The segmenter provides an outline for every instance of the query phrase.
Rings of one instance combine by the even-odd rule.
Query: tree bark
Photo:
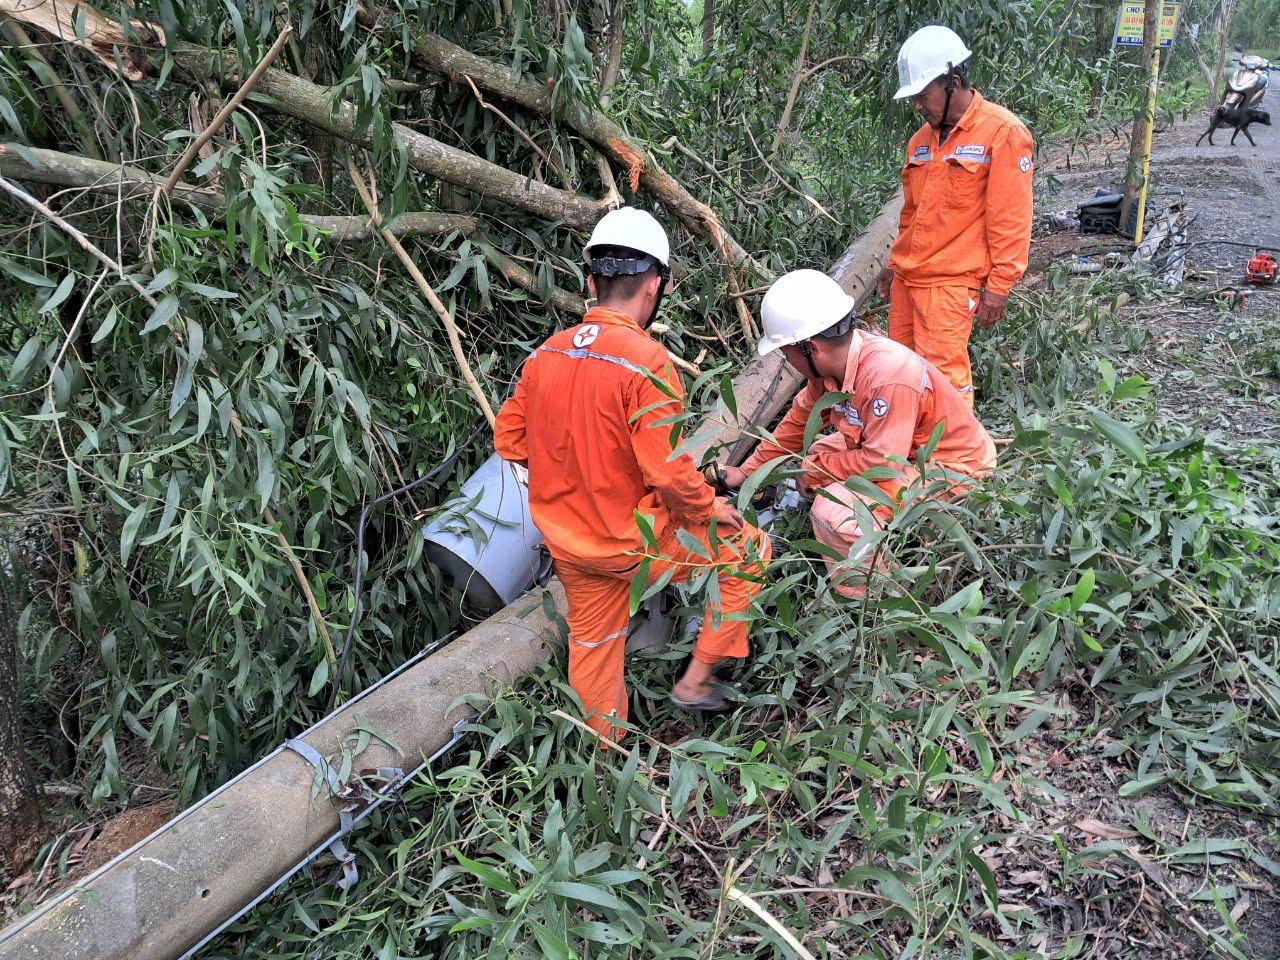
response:
[[[23,737],[18,669],[17,618],[20,607],[17,594],[18,576],[13,565],[20,562],[6,543],[0,546],[0,890],[25,870],[35,852],[36,825],[41,821],[35,784],[26,757]]]
[[[591,228],[603,213],[594,201],[552,187],[435,140],[401,124],[393,122],[392,127],[406,147],[410,165],[421,172],[500,201],[549,220],[561,220],[579,229]],[[332,111],[327,89],[281,70],[271,69],[258,81],[257,91],[274,99],[273,109],[357,145],[368,146],[371,139],[357,134],[354,106],[343,101]],[[237,67],[236,57],[188,44],[175,44],[171,51],[178,68],[195,77],[209,76],[230,87]]]
[[[811,0],[810,6],[803,34],[801,47],[795,62],[793,79],[788,95],[780,122],[771,146],[770,157],[776,155],[790,120],[793,107],[802,81],[807,50],[817,0]]]
[[[611,91],[618,77],[623,47],[623,0],[617,0],[608,18],[606,41],[602,57],[600,81],[600,101],[602,106],[607,108]],[[616,184],[608,158],[597,149],[595,158],[598,172],[604,188],[603,206],[611,210],[620,207],[623,201]]]
[[[471,154],[442,143],[395,122],[392,127],[407,149],[410,164],[421,172],[496,199],[549,220],[561,220],[579,229],[591,228],[604,212],[592,201],[538,182]],[[331,103],[328,89],[278,69],[269,69],[260,77],[255,90],[275,100],[274,110],[360,146],[369,146],[370,139],[357,133],[355,108],[348,102]],[[240,82],[236,75],[240,68],[236,55],[186,43],[173,43],[168,50],[180,72],[199,82],[210,78],[227,89],[239,89]],[[71,16],[72,7],[52,4],[51,0],[0,0],[0,11],[17,20],[35,24],[71,43],[77,35]],[[133,73],[158,70],[155,60],[164,46],[153,38],[163,34],[155,25],[138,24],[145,47],[125,50]],[[99,37],[118,35],[122,50],[126,46],[120,26],[95,14]]]
[[[703,18],[701,23],[703,56],[709,55],[714,45],[716,17],[716,0],[704,0]]]
[[[598,110],[586,110],[570,103],[562,120],[579,134],[603,149],[629,173],[632,189],[640,186],[666,206],[691,232],[712,240],[717,247],[715,235],[717,229],[723,233],[725,250],[734,265],[748,263],[764,278],[772,277],[771,271],[752,259],[742,246],[720,226],[713,210],[697,200],[677,181],[632,141],[614,121]],[[425,33],[416,42],[412,55],[420,66],[451,78],[469,77],[482,89],[548,117],[553,115],[551,92],[537,80],[516,75],[509,67],[478,56],[435,34]],[[376,25],[377,19],[368,14],[360,14],[364,22]]]
[[[1122,230],[1131,229],[1136,222],[1136,206],[1143,183],[1142,159],[1145,147],[1145,133],[1148,121],[1149,84],[1154,82],[1151,76],[1151,66],[1158,47],[1158,30],[1162,8],[1162,0],[1147,0],[1145,6],[1141,74],[1144,80],[1144,92],[1136,111],[1131,133],[1130,149],[1125,179],[1124,219]]]
[[[1211,91],[1211,96],[1206,107],[1207,112],[1211,117],[1217,108],[1217,103],[1212,93],[1214,86],[1214,77],[1212,71],[1207,64],[1197,40],[1192,34],[1185,19],[1180,18],[1179,26],[1204,77]]]
[[[149,201],[161,182],[159,177],[137,168],[39,148],[26,148],[25,153],[37,160],[40,166],[34,165],[10,145],[0,144],[0,176],[22,181],[77,187],[115,197],[118,193],[125,199],[141,198]],[[397,236],[446,234],[456,230],[468,236],[475,232],[477,222],[471,217],[431,212],[404,213],[388,228]],[[376,235],[367,215],[335,216],[300,214],[300,220],[316,228],[331,232],[328,240],[332,243],[356,242]],[[177,183],[171,197],[216,214],[226,207],[225,197],[221,192],[185,183]]]
[[[1215,110],[1221,99],[1221,87],[1226,61],[1226,50],[1236,7],[1236,0],[1223,0],[1217,51],[1216,68],[1211,81],[1211,91],[1210,106]]]

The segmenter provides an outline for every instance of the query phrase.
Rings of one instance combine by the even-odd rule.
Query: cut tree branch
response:
[[[213,119],[190,143],[179,159],[173,170],[159,190],[167,197],[200,150],[217,132],[253,89],[292,35],[292,29],[287,23],[262,59],[234,95],[218,112]]]
[[[619,73],[622,52],[623,32],[623,0],[617,0],[609,15],[607,40],[601,66],[600,89],[600,100],[602,108],[607,108],[612,90]],[[619,191],[607,156],[597,149],[595,153],[596,166],[606,193],[600,204],[607,210],[617,209],[623,205],[623,199]]]
[[[481,410],[492,428],[496,426],[496,417],[464,353],[456,323],[404,247],[389,230],[381,229],[381,235],[398,257],[434,310],[444,326],[456,361]],[[368,210],[371,221],[375,224],[380,223],[381,219],[376,200],[357,169],[353,158],[348,154],[347,163],[349,173],[359,195]]]
[[[801,47],[796,59],[793,80],[787,98],[782,116],[771,147],[770,156],[776,155],[789,122],[796,98],[803,79],[804,66],[811,29],[816,6],[817,0],[811,0],[810,6],[803,34]]]
[[[720,223],[709,207],[697,200],[677,181],[628,137],[620,126],[599,110],[569,108],[562,120],[579,134],[602,149],[628,172],[632,188],[641,186],[677,217],[690,231],[713,241],[719,250],[722,242],[728,260],[734,267],[747,263],[765,279],[772,278],[772,272],[752,258],[732,236],[720,226],[722,238],[716,239],[709,224]],[[547,117],[553,117],[552,96],[543,83],[514,73],[509,66],[478,56],[435,34],[425,33],[415,43],[412,54],[419,66],[455,80],[464,75],[471,77],[481,89]],[[376,25],[377,19],[366,11],[358,15],[365,24]]]
[[[432,139],[400,123],[392,123],[392,130],[405,146],[410,165],[418,171],[525,210],[547,220],[561,220],[578,229],[590,229],[603,213],[595,202],[536,181],[467,152]],[[257,91],[273,100],[272,109],[354,144],[368,146],[372,137],[358,132],[355,107],[348,101],[333,102],[328,89],[276,68],[268,68],[257,83]],[[139,79],[147,71],[157,71],[160,54],[167,51],[179,71],[199,82],[211,77],[225,89],[235,88],[238,57],[232,51],[216,51],[194,44],[175,42],[166,49],[155,38],[161,35],[158,28],[137,24],[145,47],[129,46],[119,25],[96,17],[113,31]],[[71,5],[54,5],[51,0],[0,0],[0,12],[42,27],[72,43],[78,43],[71,21]],[[49,23],[49,14],[61,18]]]
[[[20,154],[12,144],[0,144],[0,174],[15,180],[78,188],[125,199],[150,199],[159,185],[159,178],[141,169],[40,148],[24,148]],[[465,236],[474,234],[477,224],[473,217],[432,212],[411,212],[400,215],[388,228],[397,236],[442,235],[456,231]],[[366,215],[352,216],[298,215],[309,226],[329,233],[328,241],[336,244],[365,240],[377,234]],[[171,198],[183,201],[208,212],[217,214],[225,208],[226,198],[221,192],[185,183],[176,183]]]
[[[79,105],[70,94],[61,78],[37,45],[33,43],[20,22],[5,16],[0,16],[0,23],[11,33],[16,45],[41,64],[47,72],[54,96],[66,112],[76,130],[80,135],[85,154],[94,159],[101,159],[101,154],[93,135],[92,127]]]

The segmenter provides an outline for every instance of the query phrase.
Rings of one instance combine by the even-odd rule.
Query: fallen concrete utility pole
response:
[[[282,747],[0,936],[0,960],[174,960],[234,917],[339,831],[343,803],[317,784],[315,767],[295,750]],[[354,770],[393,766],[411,769],[451,740],[454,724],[470,712],[464,707],[448,710],[462,695],[486,693],[534,669],[560,635],[557,620],[546,611],[538,588],[449,644],[348,704],[298,738],[323,757],[333,757],[359,724],[385,731],[405,749],[403,756],[376,738],[353,762]],[[888,254],[882,222],[896,223],[900,194],[875,218],[869,231],[840,259],[838,279],[856,296],[865,297]],[[734,381],[740,412],[766,423],[792,396],[799,378],[764,376],[754,363]],[[731,441],[739,434],[735,426],[712,423],[697,433],[707,448]],[[568,611],[562,587],[553,578],[547,586],[557,617]]]
[[[114,960],[177,957],[248,903],[339,829],[340,807],[323,787],[315,794],[316,769],[293,749],[280,749],[2,935],[0,957],[10,960]],[[375,690],[343,707],[300,738],[323,757],[333,757],[358,725],[385,731],[407,752],[403,756],[376,738],[354,761],[355,770],[390,766],[412,768],[450,740],[455,722],[471,713],[467,707],[448,710],[460,697],[512,682],[541,662],[560,630],[543,610],[538,590],[521,599]],[[566,609],[562,588],[554,581],[549,587],[557,610]]]

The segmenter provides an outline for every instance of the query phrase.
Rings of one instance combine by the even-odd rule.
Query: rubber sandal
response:
[[[674,690],[670,694],[669,698],[673,704],[685,710],[693,712],[723,712],[733,709],[736,704],[713,690],[695,700],[687,700],[677,695]]]

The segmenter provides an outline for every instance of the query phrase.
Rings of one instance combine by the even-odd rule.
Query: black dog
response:
[[[1210,146],[1214,145],[1212,135],[1219,126],[1230,126],[1235,128],[1230,144],[1234,144],[1237,135],[1242,131],[1252,146],[1257,146],[1248,131],[1248,126],[1254,123],[1271,126],[1270,112],[1254,108],[1229,107],[1222,104],[1215,112],[1209,128],[1197,141],[1196,146],[1208,135]]]

